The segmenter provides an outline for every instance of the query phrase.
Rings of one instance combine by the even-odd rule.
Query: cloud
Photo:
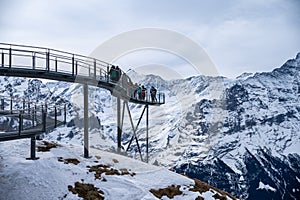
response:
[[[268,1],[252,0],[240,1],[236,0],[222,1],[215,0],[209,1],[199,1],[193,0],[186,2],[175,0],[144,2],[146,1],[131,0],[124,2],[119,0],[105,1],[94,0],[85,2],[74,0],[58,1],[60,0],[30,1],[5,0],[1,2],[0,14],[0,37],[3,42],[10,42],[51,47],[88,55],[100,44],[121,33],[136,29],[152,27],[176,31],[190,38],[206,50],[222,75],[233,77],[245,71],[270,70],[281,65],[286,60],[292,57],[299,51],[300,19],[300,3],[296,0],[272,0]],[[174,58],[172,62],[166,63],[176,66],[182,66],[182,62]]]

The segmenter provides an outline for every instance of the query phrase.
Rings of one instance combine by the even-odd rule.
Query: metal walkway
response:
[[[8,76],[34,78],[38,78],[82,84],[84,93],[84,157],[89,158],[88,119],[88,87],[93,86],[109,90],[113,96],[117,97],[117,125],[118,153],[122,149],[121,144],[122,130],[125,110],[127,110],[131,123],[133,134],[126,151],[130,148],[131,142],[135,139],[142,160],[143,160],[138,142],[137,129],[145,112],[146,120],[146,161],[148,161],[148,120],[149,106],[159,106],[165,103],[165,94],[158,91],[156,95],[152,97],[149,92],[143,91],[142,97],[136,94],[137,86],[131,80],[127,74],[122,71],[118,71],[118,77],[112,77],[113,65],[109,63],[93,58],[76,54],[53,49],[31,46],[4,43],[0,43],[0,51],[1,55],[0,62],[0,76]],[[47,116],[47,109],[33,114],[29,112],[26,114],[19,110],[17,113],[13,113],[12,105],[9,113],[11,117],[17,117],[19,122],[19,129],[8,133],[0,133],[0,141],[25,138],[31,137],[31,159],[35,159],[35,142],[36,136],[60,125],[67,120],[59,121],[56,114],[54,119]],[[144,105],[144,109],[138,121],[136,126],[134,126],[129,107],[128,102]],[[26,117],[32,119],[32,124],[41,119],[41,123],[24,130],[23,121]],[[2,102],[1,106],[2,114],[5,115],[4,103]],[[123,110],[120,102],[123,101]],[[66,116],[66,110],[64,107],[64,112]],[[57,108],[55,105],[55,112]]]
[[[66,105],[59,106],[48,104],[40,104],[38,105],[20,98],[16,99],[8,97],[0,96],[0,117],[4,120],[9,118],[11,122],[15,122],[14,127],[10,127],[4,132],[0,129],[0,141],[5,141],[26,138],[30,138],[41,134],[49,131],[57,127],[66,123]],[[21,109],[13,110],[14,107],[22,107]],[[4,106],[8,104],[10,106]]]
[[[3,130],[0,130],[0,142],[5,141],[21,139],[26,138],[31,138],[30,157],[27,159],[36,159],[36,140],[40,134],[46,133],[52,130],[57,127],[66,123],[66,105],[61,106],[46,104],[36,104],[33,102],[27,101],[24,99],[8,97],[0,96],[0,116],[1,120],[5,121],[10,122],[4,133]]]
[[[12,44],[0,43],[1,60],[0,65],[0,76],[13,76],[18,77],[39,78],[60,81],[85,84],[102,88],[109,90],[113,96],[128,100],[130,102],[138,104],[151,105],[160,105],[165,103],[165,97],[163,93],[158,92],[156,96],[157,101],[151,101],[150,94],[146,94],[145,98],[141,99],[133,96],[135,89],[127,74],[122,71],[118,81],[116,80],[111,80],[109,72],[113,65],[97,59],[89,57],[48,48],[37,47]]]

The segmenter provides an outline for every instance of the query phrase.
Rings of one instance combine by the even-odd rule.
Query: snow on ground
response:
[[[199,196],[203,196],[206,199],[214,199],[213,197],[217,192],[212,189],[202,193],[189,191],[190,187],[195,184],[194,181],[184,176],[172,172],[165,168],[154,166],[119,155],[99,150],[100,149],[90,148],[90,152],[91,158],[87,159],[83,158],[83,146],[74,144],[59,144],[56,148],[52,148],[49,152],[37,152],[38,160],[26,160],[25,158],[29,156],[30,144],[30,139],[25,139],[16,141],[0,142],[0,199],[10,200],[19,199],[26,200],[45,199],[49,200],[54,199],[81,199],[77,196],[68,191],[68,185],[74,186],[75,182],[90,183],[104,192],[105,199],[116,199],[120,200],[125,199],[132,199],[143,200],[158,199],[148,190],[155,189],[165,188],[172,185],[179,185],[183,195],[175,196],[174,199],[195,199]],[[95,179],[94,172],[89,172],[88,166],[94,166],[99,164],[108,165],[117,170],[126,169],[131,173],[135,172],[135,176],[127,175],[122,176],[101,174],[102,178],[106,179],[106,181]],[[77,159],[81,162],[77,165],[71,163],[67,164],[58,161],[58,157],[62,157],[62,159],[73,158]],[[38,141],[38,146],[42,145],[44,141]],[[161,199],[169,199],[166,195]]]
[[[271,190],[269,191],[275,192],[276,190],[276,189],[267,184],[265,184],[260,181],[259,184],[259,188],[258,186],[257,190],[260,189]]]

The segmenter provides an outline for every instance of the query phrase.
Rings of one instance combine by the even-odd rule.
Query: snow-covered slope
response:
[[[43,199],[47,200],[62,199],[78,199],[79,196],[85,199],[132,200],[149,200],[161,198],[162,199],[169,199],[168,195],[174,199],[182,200],[199,199],[210,199],[225,198],[230,200],[235,198],[226,193],[199,181],[195,181],[186,177],[170,171],[165,168],[151,165],[122,156],[92,148],[91,149],[92,158],[86,159],[81,156],[82,150],[82,146],[72,145],[58,145],[48,151],[37,153],[39,160],[25,160],[28,153],[29,143],[27,140],[20,140],[0,143],[1,152],[0,157],[0,200],[38,200]],[[54,146],[55,143],[45,143],[38,141],[38,148],[46,146]]]

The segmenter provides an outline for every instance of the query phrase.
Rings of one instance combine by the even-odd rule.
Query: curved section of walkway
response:
[[[133,96],[134,87],[129,87],[130,83],[129,84],[124,77],[128,76],[123,71],[119,81],[112,81],[109,76],[109,72],[113,65],[97,59],[89,57],[48,48],[12,44],[0,43],[0,50],[1,54],[0,63],[0,75],[5,76],[25,77],[32,78],[38,78],[76,83],[86,84],[106,89],[110,91],[112,95],[136,104],[155,105],[160,105],[165,103],[165,95],[162,93],[157,93],[156,101],[150,101],[150,95],[148,94],[145,99],[138,99]]]
[[[37,104],[31,101],[19,98],[0,96],[0,118],[4,116],[4,121],[9,118],[10,120],[9,124],[14,124],[14,126],[9,128],[5,131],[0,130],[0,142],[5,141],[33,137],[49,131],[61,125],[66,124],[66,105],[61,105],[49,104],[41,103]]]

